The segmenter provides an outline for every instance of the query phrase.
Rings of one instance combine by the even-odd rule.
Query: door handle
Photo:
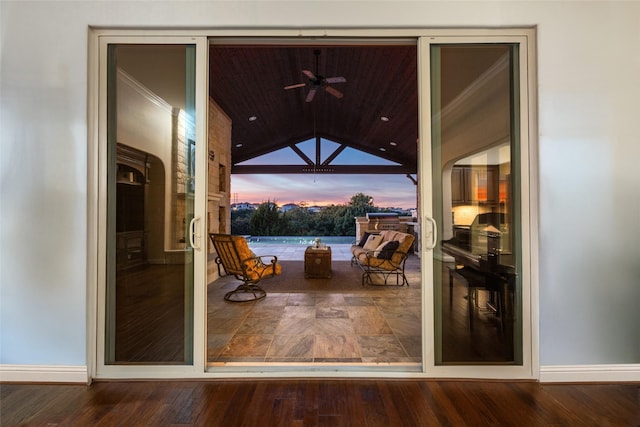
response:
[[[434,218],[430,217],[425,217],[426,222],[427,222],[431,224],[431,242],[426,245],[426,249],[434,249],[437,243],[437,224]]]
[[[196,242],[199,242],[199,234],[196,233],[196,222],[200,222],[200,217],[193,217],[191,221],[190,220],[189,231],[189,242],[192,248],[195,249],[200,249],[199,244],[197,246]]]

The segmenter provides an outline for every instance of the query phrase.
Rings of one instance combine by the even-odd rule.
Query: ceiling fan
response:
[[[306,70],[302,70],[302,73],[308,77],[311,87],[304,102],[311,102],[313,99],[318,89],[322,88],[327,92],[339,99],[343,97],[343,93],[332,87],[330,84],[337,83],[345,83],[347,78],[341,77],[325,77],[319,74],[318,66],[320,50],[313,50],[316,57],[316,70],[315,75],[312,71]],[[299,83],[283,87],[287,90],[306,86],[308,83]]]

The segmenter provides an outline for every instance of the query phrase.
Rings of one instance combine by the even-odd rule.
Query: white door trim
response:
[[[206,217],[206,197],[197,195],[207,195],[207,181],[206,177],[207,157],[206,151],[208,82],[206,73],[208,54],[208,42],[206,37],[171,35],[158,36],[132,35],[123,33],[103,34],[99,31],[90,31],[89,95],[88,122],[89,131],[88,152],[88,247],[87,270],[87,366],[89,378],[184,378],[197,377],[205,363],[206,342],[199,338],[206,334],[204,321],[194,323],[193,365],[139,366],[105,365],[106,299],[107,227],[107,111],[107,48],[109,44],[179,44],[196,46],[196,142],[196,181],[194,207],[194,216],[201,219],[198,224],[199,244],[194,250],[194,319],[206,319],[206,265],[206,241],[203,237]]]

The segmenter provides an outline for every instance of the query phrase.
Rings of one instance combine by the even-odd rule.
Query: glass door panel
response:
[[[193,319],[194,251],[190,241],[192,220],[194,216],[195,162],[195,45],[144,45],[110,44],[108,50],[107,95],[107,267],[105,325],[105,364],[180,364],[189,365],[193,363]]]
[[[510,44],[431,44],[431,79],[433,216],[436,221],[438,241],[433,253],[435,324],[435,365],[522,364],[522,310],[520,274],[520,232],[519,189],[519,132],[517,119],[519,115],[518,86],[518,46]]]

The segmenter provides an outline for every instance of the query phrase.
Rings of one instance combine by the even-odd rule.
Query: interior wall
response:
[[[455,163],[471,154],[484,152],[500,143],[510,140],[510,88],[509,69],[510,61],[508,55],[503,55],[496,63],[480,76],[457,97],[444,105],[441,114],[441,152],[440,156],[442,168],[442,240],[447,240],[453,237],[453,217],[449,214],[453,209],[451,186],[451,172]],[[443,75],[440,84],[446,84],[449,79]]]
[[[150,6],[147,2],[0,1],[1,78],[0,159],[0,364],[86,365],[87,231],[87,139],[87,26],[128,27],[348,27],[454,27],[538,26],[540,273],[540,360],[543,365],[640,363],[640,318],[636,311],[640,296],[640,229],[637,225],[637,213],[640,209],[640,185],[635,162],[640,155],[638,110],[640,59],[635,53],[640,40],[640,3],[611,1],[580,2],[494,1],[452,2],[420,1],[291,1],[201,2],[167,1]]]
[[[174,114],[172,106],[127,74],[119,70],[117,82],[117,142],[152,155],[158,159],[164,173],[162,174],[164,194],[161,208],[167,216],[171,212],[172,202],[175,198],[173,191],[171,171],[173,167],[172,156],[172,135]],[[158,230],[157,234],[148,233],[153,244],[148,246],[150,262],[161,264],[165,262],[165,250],[172,250],[171,227],[171,222],[164,217],[161,223],[164,230]],[[163,241],[155,242],[158,236],[164,236]]]

